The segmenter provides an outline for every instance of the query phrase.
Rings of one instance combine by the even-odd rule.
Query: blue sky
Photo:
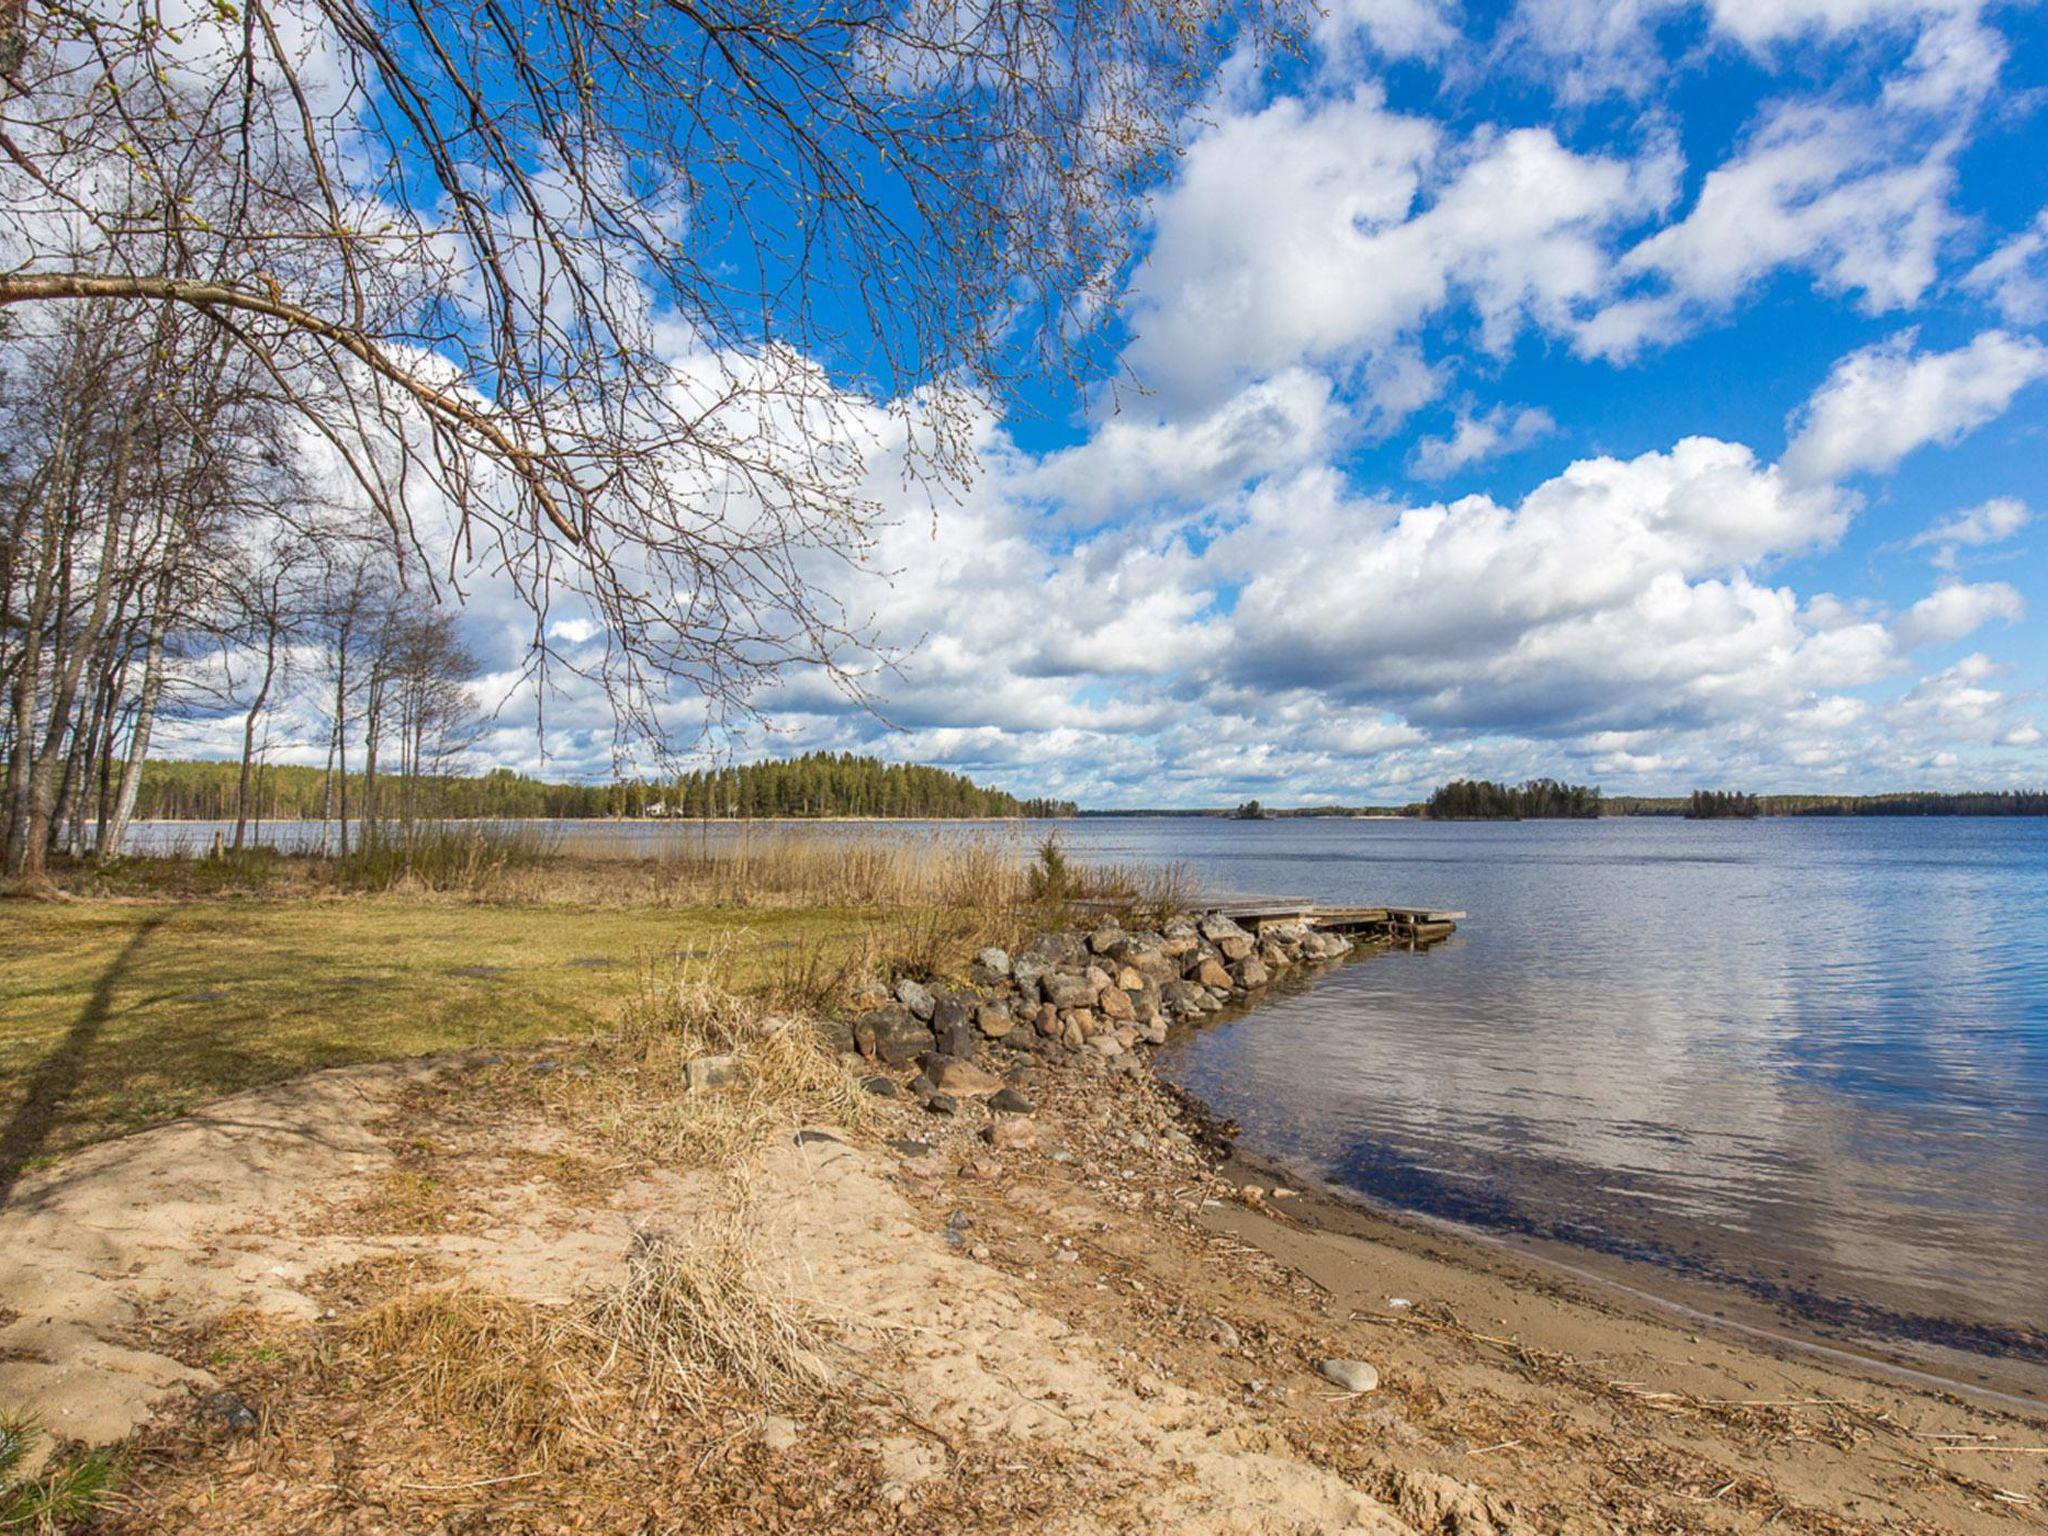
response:
[[[819,679],[798,677],[760,700],[769,724],[741,752],[853,749],[948,764],[1014,789],[1109,805],[1402,800],[1452,776],[1556,774],[1622,792],[1681,792],[1699,785],[1847,791],[2048,782],[2048,585],[2041,576],[2048,483],[2048,13],[1956,0],[1548,0],[1466,7],[1443,0],[1333,0],[1301,59],[1276,74],[1235,68],[1206,105],[1175,179],[1159,189],[1122,301],[1121,360],[1145,386],[1075,399],[1027,386],[1019,410],[982,414],[983,474],[942,505],[908,499],[879,433],[870,480],[896,513],[869,575],[843,579],[898,665],[874,678],[881,718],[851,708]],[[514,701],[478,757],[564,777],[610,773],[610,732],[594,697],[554,701],[545,742]],[[487,589],[472,594],[471,630],[501,681],[515,677],[524,630]],[[208,751],[218,724],[190,729],[185,745]]]

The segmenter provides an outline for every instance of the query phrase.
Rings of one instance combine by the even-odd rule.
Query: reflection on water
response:
[[[1320,896],[1436,902],[1470,911],[1456,947],[1345,966],[1304,992],[1183,1043],[1166,1070],[1246,1126],[1251,1141],[1386,1201],[1493,1228],[1579,1242],[1731,1282],[1832,1321],[2048,1360],[2048,862],[2048,822],[1958,821],[1653,822],[1445,827],[1346,823],[1317,832],[1288,827],[1246,861],[1211,853],[1213,874]]]
[[[1247,1128],[1248,1142],[1385,1201],[1486,1226],[1588,1244],[1728,1281],[1842,1323],[2048,1359],[2048,890],[2048,821],[1957,819],[1690,823],[1660,820],[1441,826],[1403,821],[1088,820],[1059,826],[1074,853],[1119,861],[1183,859],[1215,890],[1466,908],[1459,939],[1426,955],[1391,954],[1334,970],[1316,985],[1172,1047],[1164,1068]],[[567,829],[579,850],[648,853],[678,838],[761,836],[760,830],[577,823]],[[943,829],[940,833],[1034,841],[1043,823]],[[188,827],[173,834],[203,848],[211,833]],[[842,824],[831,835],[904,835]]]

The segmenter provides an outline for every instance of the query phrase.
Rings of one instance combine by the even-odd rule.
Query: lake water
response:
[[[1333,903],[1405,903],[1466,909],[1457,938],[1425,953],[1393,952],[1330,969],[1311,985],[1169,1046],[1161,1068],[1244,1126],[1248,1145],[1379,1202],[1513,1236],[1617,1255],[1744,1292],[1828,1328],[2048,1364],[2048,820],[1844,819],[1703,823],[1658,819],[1488,825],[1330,820],[1093,819],[1058,824],[1072,852],[1113,861],[1184,861],[1216,892],[1298,895]],[[701,831],[639,824],[576,828],[631,853]],[[995,834],[1029,840],[1045,828],[1014,825]]]

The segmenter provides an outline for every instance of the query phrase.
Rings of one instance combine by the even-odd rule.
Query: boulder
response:
[[[1135,1009],[1129,994],[1113,986],[1104,990],[1097,1000],[1096,1006],[1098,1011],[1108,1018],[1120,1022],[1127,1022],[1135,1019]]]
[[[1077,968],[1086,963],[1087,952],[1081,938],[1069,933],[1047,933],[1036,936],[1025,948],[1024,955],[1042,961],[1048,969]]]
[[[932,1021],[936,1007],[936,1000],[930,990],[913,979],[906,978],[898,983],[895,992],[896,1001],[913,1016],[922,1021]]]
[[[1044,976],[1041,986],[1046,1000],[1058,1009],[1086,1008],[1093,1005],[1100,988],[1087,976],[1071,971],[1057,971]]]
[[[857,1047],[862,1055],[894,1065],[905,1064],[933,1048],[933,1037],[930,1030],[901,1005],[892,1004],[863,1015],[853,1027]]]
[[[1036,1121],[1008,1115],[997,1119],[983,1130],[982,1136],[991,1146],[999,1150],[1031,1150],[1040,1144],[1042,1133]]]
[[[1161,1005],[1169,1014],[1184,1015],[1200,1010],[1200,1001],[1206,998],[1206,993],[1190,981],[1175,979],[1161,988]]]
[[[971,1061],[953,1056],[935,1055],[926,1063],[926,1074],[940,1093],[960,1097],[984,1097],[1001,1091],[1005,1085],[999,1077]]]
[[[1114,1034],[1099,1034],[1086,1041],[1087,1046],[1105,1058],[1113,1058],[1121,1056],[1125,1053],[1125,1048]]]
[[[1219,950],[1227,961],[1242,961],[1254,952],[1255,943],[1247,934],[1223,935],[1215,941]]]
[[[931,1020],[935,1031],[946,1030],[969,1022],[972,1012],[972,1001],[949,992],[944,994],[935,994],[935,1005]]]
[[[1007,1037],[1016,1026],[1016,1018],[1009,1004],[1002,1002],[984,1002],[976,1011],[976,1024],[984,1038],[998,1040]]]
[[[1266,986],[1271,978],[1265,965],[1256,957],[1242,959],[1235,968],[1237,983],[1247,989],[1254,989]]]
[[[980,951],[976,957],[975,964],[987,979],[992,980],[1009,977],[1011,973],[1011,960],[1007,952],[999,947],[991,946]]]
[[[1120,965],[1115,978],[1115,986],[1128,993],[1134,993],[1142,991],[1146,984],[1146,977],[1134,967],[1127,965]]]
[[[1019,997],[1027,1002],[1036,1003],[1041,995],[1041,983],[1043,978],[1052,968],[1042,960],[1024,955],[1013,961],[1011,968],[1011,982]]]
[[[1212,989],[1219,988],[1227,990],[1234,982],[1224,966],[1215,959],[1205,959],[1197,968],[1191,979],[1199,986]]]
[[[1109,953],[1125,936],[1119,926],[1112,922],[1099,927],[1087,936],[1086,943],[1088,949],[1092,954],[1101,955]]]
[[[943,1054],[963,1059],[972,1059],[981,1037],[973,1024],[962,1018],[958,1023],[934,1031],[936,1047]]]

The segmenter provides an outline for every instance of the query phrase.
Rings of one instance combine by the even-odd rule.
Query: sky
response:
[[[1333,0],[1297,63],[1226,70],[1170,182],[1156,189],[1119,320],[1122,384],[1071,397],[1045,387],[980,418],[981,473],[953,498],[911,496],[887,450],[871,457],[870,486],[894,510],[868,573],[832,573],[896,664],[872,675],[873,711],[802,674],[759,698],[764,724],[728,749],[747,757],[828,748],[941,764],[1012,790],[1106,807],[1400,802],[1450,778],[1555,776],[1623,793],[2041,786],[2048,775],[2048,10],[1962,0],[1525,0],[1495,7],[1424,0]],[[522,665],[532,622],[486,580],[470,584],[464,622],[497,714],[473,760],[563,779],[610,777],[614,733],[600,697],[565,682],[538,732]],[[167,728],[163,751],[227,756],[240,740],[231,714]],[[602,645],[585,620],[558,618],[558,643]],[[321,759],[305,723],[280,756]]]

